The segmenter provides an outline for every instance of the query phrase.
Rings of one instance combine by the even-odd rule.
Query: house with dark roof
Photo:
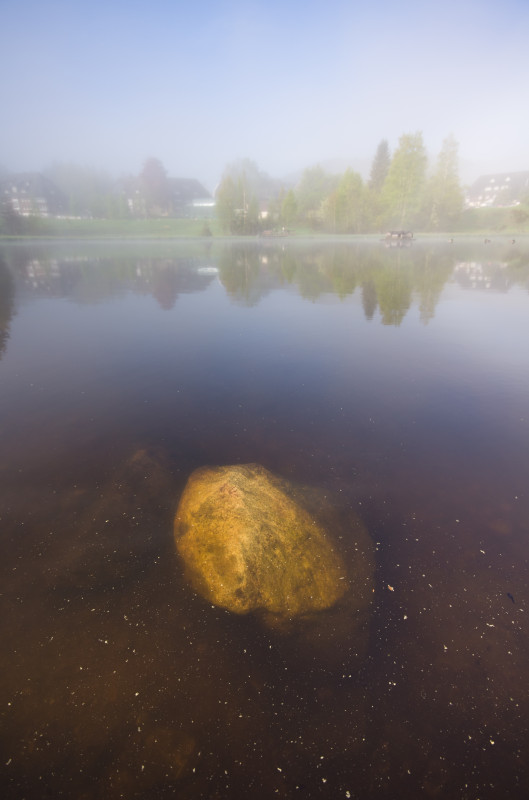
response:
[[[199,181],[195,179],[177,178],[167,178],[167,187],[169,199],[169,206],[172,210],[173,216],[192,216],[193,209],[205,204],[207,205],[206,201],[212,202],[211,195]]]
[[[529,171],[522,171],[481,175],[466,192],[466,208],[494,207],[510,207],[518,205],[529,196]]]
[[[34,172],[17,173],[6,176],[0,182],[0,205],[3,209],[20,216],[27,217],[31,216],[44,217],[56,216],[64,213],[66,206],[66,199],[63,194],[53,182],[40,173]]]
[[[180,178],[167,178],[164,187],[164,198],[155,212],[161,215],[175,217],[207,217],[212,215],[215,205],[214,201],[207,189],[196,179]],[[146,216],[149,212],[149,205],[139,179],[135,178],[128,180],[123,186],[129,211],[134,216]]]

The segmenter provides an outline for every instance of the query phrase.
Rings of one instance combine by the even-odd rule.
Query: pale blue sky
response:
[[[263,170],[278,176],[335,158],[369,165],[379,140],[387,138],[393,150],[401,133],[422,131],[428,149],[435,156],[444,137],[452,132],[459,142],[463,176],[466,180],[483,170],[529,169],[529,3],[525,0],[414,1],[268,0],[181,2],[177,0],[68,0],[0,0],[0,109],[0,164],[13,170],[39,169],[58,159],[107,168],[114,173],[137,172],[148,155],[160,158],[172,176],[198,177],[212,190],[226,163],[242,156],[254,159]]]

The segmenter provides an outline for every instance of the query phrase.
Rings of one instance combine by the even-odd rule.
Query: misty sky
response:
[[[261,169],[276,177],[336,158],[369,166],[379,140],[387,138],[393,151],[402,133],[422,131],[428,151],[435,156],[444,137],[452,132],[459,142],[463,179],[470,180],[482,171],[529,168],[529,2],[525,0],[437,0],[361,0],[193,0],[0,0],[0,165],[12,170],[42,169],[56,159],[105,168],[115,174],[139,172],[146,157],[158,156],[172,176],[199,178],[212,190],[227,162],[243,157],[253,158]]]

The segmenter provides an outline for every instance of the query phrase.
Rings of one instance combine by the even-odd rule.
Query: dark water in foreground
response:
[[[0,503],[1,571],[0,794],[3,798],[312,798],[520,798],[529,796],[529,491],[529,243],[492,242],[420,243],[408,249],[385,249],[382,243],[305,245],[142,244],[7,246],[0,247]],[[172,539],[172,517],[188,475],[200,465],[257,462],[293,482],[318,488],[337,510],[335,537],[347,560],[347,515],[359,514],[376,542],[377,561],[368,649],[359,664],[343,629],[329,616],[328,636],[273,632],[253,617],[237,617],[204,601],[187,587]]]

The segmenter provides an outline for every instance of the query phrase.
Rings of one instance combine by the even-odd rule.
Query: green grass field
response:
[[[155,219],[57,219],[38,219],[24,220],[22,230],[16,234],[17,239],[21,236],[64,238],[157,238],[219,236],[221,232],[216,220],[178,219],[167,218]]]
[[[120,239],[157,239],[214,237],[219,238],[229,238],[220,227],[218,220],[162,218],[136,219],[61,219],[23,218],[18,221],[17,230],[7,237],[0,218],[0,238]],[[422,233],[416,229],[415,235],[438,236],[449,235],[520,235],[529,230],[529,208],[521,206],[517,211],[518,219],[511,209],[469,209],[462,214],[457,227],[451,231]],[[301,222],[291,227],[292,235],[298,238],[326,238],[330,236],[342,238],[344,236],[311,229]]]

